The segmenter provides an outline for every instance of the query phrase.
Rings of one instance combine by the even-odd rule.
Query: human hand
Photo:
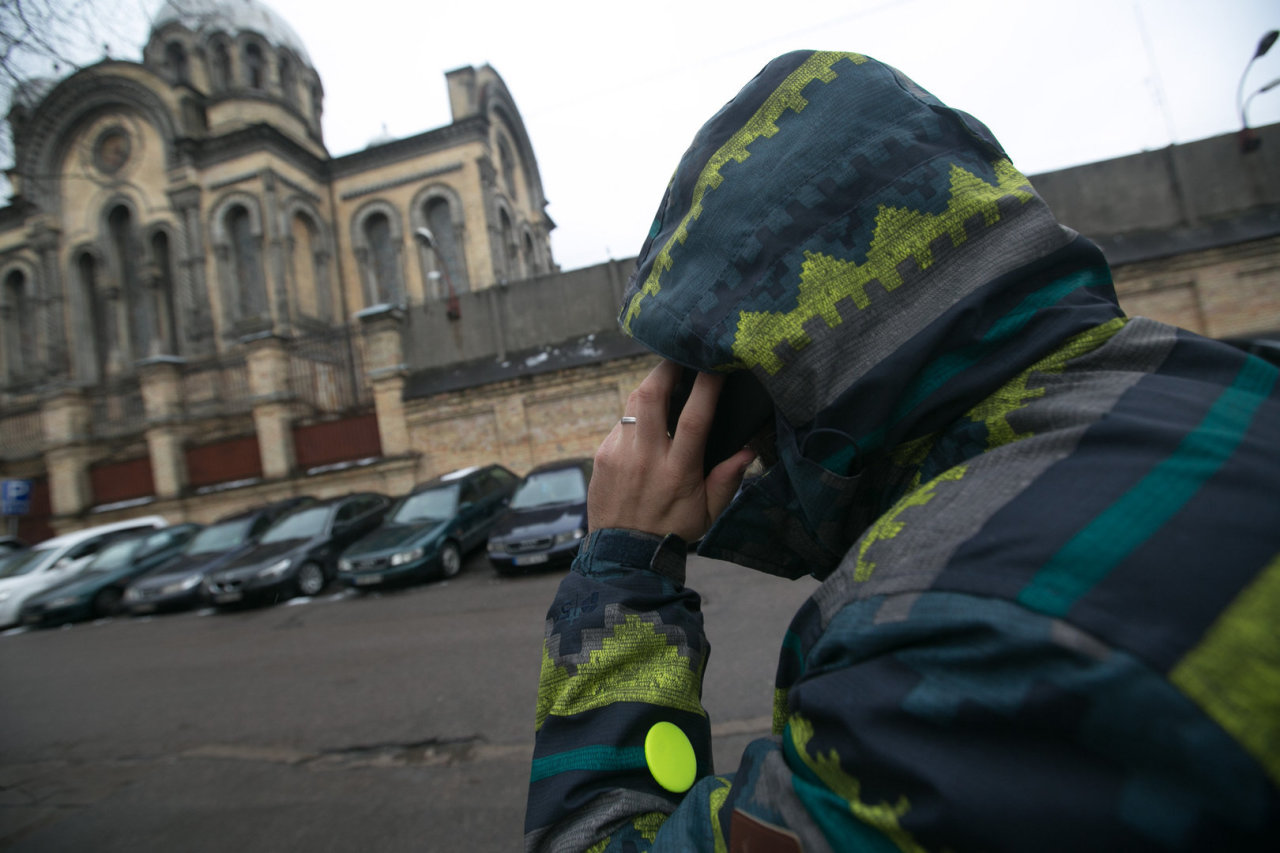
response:
[[[746,447],[703,475],[703,453],[724,376],[700,372],[681,414],[673,437],[666,433],[670,398],[682,371],[678,364],[663,360],[629,396],[625,414],[636,419],[634,424],[617,423],[598,448],[588,495],[589,528],[626,528],[664,536],[673,532],[689,542],[700,538],[733,498],[755,453]]]

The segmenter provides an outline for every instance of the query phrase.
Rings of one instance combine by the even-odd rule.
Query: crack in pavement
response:
[[[434,737],[417,740],[363,744],[307,750],[289,746],[241,744],[205,744],[177,751],[150,756],[133,755],[102,759],[50,759],[0,765],[0,848],[7,847],[77,809],[89,808],[141,779],[152,766],[203,761],[255,762],[325,771],[364,768],[449,767],[490,761],[527,762],[532,758],[533,742],[492,744],[479,734],[454,737]],[[724,721],[710,727],[713,738],[767,735],[771,728],[771,716]]]

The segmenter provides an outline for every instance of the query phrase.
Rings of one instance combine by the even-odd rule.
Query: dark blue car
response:
[[[566,566],[573,561],[587,532],[587,492],[593,468],[592,460],[583,458],[562,460],[541,465],[528,472],[515,493],[508,507],[491,532],[487,548],[490,562],[500,575],[545,568]]]
[[[456,471],[419,486],[398,501],[388,514],[383,525],[348,548],[339,563],[339,579],[350,587],[364,589],[394,582],[454,576],[461,570],[464,554],[484,544],[493,525],[505,509],[518,482],[516,475],[499,464]]]

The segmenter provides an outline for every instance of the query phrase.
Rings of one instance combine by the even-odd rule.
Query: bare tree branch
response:
[[[26,82],[38,78],[61,78],[104,58],[109,50],[119,56],[139,57],[147,31],[148,21],[158,0],[0,0],[0,117],[8,115],[14,96]],[[6,119],[0,131],[0,168],[6,167],[14,159],[11,129]],[[8,184],[0,177],[0,198],[8,194]]]

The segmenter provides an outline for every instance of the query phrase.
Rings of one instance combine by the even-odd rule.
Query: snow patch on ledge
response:
[[[155,502],[155,496],[146,496],[138,498],[119,501],[95,506],[90,509],[90,514],[98,514],[147,505]]]
[[[382,457],[368,457],[360,459],[340,462],[310,468],[305,471],[307,477],[360,467],[364,467],[375,464],[381,461]]]
[[[203,495],[242,488],[258,484],[262,482],[262,478],[250,478],[214,484],[197,488],[194,492],[199,495]]]

